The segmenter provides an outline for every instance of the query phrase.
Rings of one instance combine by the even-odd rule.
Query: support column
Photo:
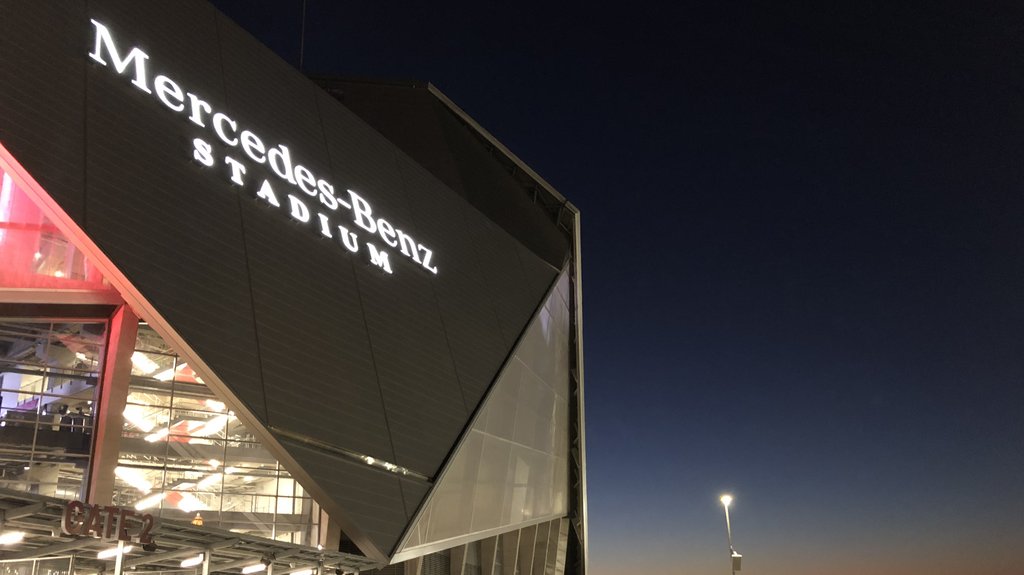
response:
[[[518,550],[518,559],[517,559],[520,575],[532,575],[533,563],[537,533],[537,526],[533,525],[520,530],[520,536]]]
[[[521,533],[519,529],[515,531],[506,533],[500,535],[502,543],[502,573],[497,575],[515,575],[517,563],[519,543]]]
[[[568,520],[566,518],[553,520],[549,525],[548,542],[547,546],[545,567],[544,571],[545,575],[555,575],[559,544],[563,522],[567,524]]]
[[[498,536],[484,539],[480,541],[480,553],[481,571],[482,575],[500,575],[496,570],[496,561]]]
[[[123,414],[126,404],[132,365],[131,360],[135,345],[138,329],[138,318],[128,305],[121,305],[110,319],[98,401],[93,412],[93,446],[86,498],[89,503],[111,505],[114,483],[114,470],[117,466],[123,423]]]
[[[554,571],[554,575],[563,575],[566,570],[566,557],[570,524],[570,520],[566,518],[559,519],[559,528]]]
[[[329,515],[320,507],[320,518],[321,522],[319,532],[319,543],[325,549],[331,551],[336,551],[340,550],[342,538],[342,531],[339,523],[330,519]]]
[[[460,546],[450,549],[450,575],[463,575],[466,561],[467,551],[467,545],[460,545]]]
[[[422,575],[423,557],[421,556],[408,560],[403,563],[403,575]],[[317,575],[323,575],[322,573]]]
[[[117,554],[115,560],[114,575],[122,575],[123,571],[124,557],[124,549],[125,545],[123,540],[118,540],[117,545]]]
[[[546,559],[548,544],[548,537],[550,530],[550,522],[537,525],[536,528],[535,546],[532,573],[535,575],[544,575],[545,571]]]

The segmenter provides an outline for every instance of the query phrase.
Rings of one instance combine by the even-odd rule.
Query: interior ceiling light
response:
[[[154,379],[161,381],[169,381],[176,375],[188,367],[188,363],[180,363],[176,367],[167,369],[154,376]]]
[[[135,505],[135,509],[140,510],[148,509],[157,506],[166,496],[166,492],[159,492],[139,500]]]
[[[151,482],[146,479],[145,474],[137,469],[121,466],[115,467],[115,475],[127,483],[145,494],[151,491],[153,486]]]
[[[166,427],[159,430],[146,436],[145,439],[148,442],[157,442],[167,437],[169,431]]]
[[[201,427],[191,434],[197,437],[206,437],[217,433],[224,429],[230,420],[234,419],[234,416],[230,415],[218,415],[208,421]]]
[[[17,543],[23,540],[26,534],[25,532],[19,531],[7,531],[0,534],[0,545],[8,545]]]
[[[134,547],[132,546],[124,546],[122,550],[117,547],[115,547],[104,550],[97,553],[97,559],[107,559],[115,557],[120,554],[126,554],[132,551]]]
[[[208,476],[199,482],[196,486],[196,490],[203,490],[207,488],[220,482],[223,476],[223,473],[215,473]]]
[[[149,375],[158,369],[160,366],[142,352],[137,351],[132,354],[131,359],[134,366],[145,375]]]
[[[207,506],[193,495],[186,493],[181,493],[181,498],[176,504],[178,508],[188,513],[207,509]]]
[[[154,423],[147,418],[145,414],[145,410],[142,406],[136,405],[129,405],[124,408],[123,414],[124,418],[131,424],[145,433],[149,433],[154,427]]]
[[[267,567],[263,562],[250,565],[242,568],[241,573],[244,575],[248,575],[266,570]]]
[[[292,572],[291,575],[312,575],[314,569],[310,568],[309,568],[301,570]]]
[[[211,399],[206,399],[204,403],[209,408],[214,411],[223,412],[226,408],[226,404],[220,401]]]
[[[180,567],[184,568],[193,567],[203,563],[206,554],[202,553],[201,554],[184,560],[180,562]]]

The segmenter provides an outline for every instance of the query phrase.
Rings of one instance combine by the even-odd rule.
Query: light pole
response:
[[[741,570],[741,560],[742,556],[735,551],[732,540],[731,531],[731,526],[729,514],[729,507],[733,499],[731,495],[726,494],[721,496],[720,501],[724,506],[730,555],[732,566],[732,574],[735,575],[736,571]]]

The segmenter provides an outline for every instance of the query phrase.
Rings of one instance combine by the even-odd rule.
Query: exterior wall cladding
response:
[[[282,61],[211,6],[200,1],[140,2],[136,0],[42,1],[0,0],[0,142],[101,254],[129,303],[198,367],[210,386],[232,399],[231,407],[263,430],[261,438],[365,555],[390,561],[523,335],[563,274],[572,282],[569,402],[569,571],[583,572],[582,401],[580,386],[578,215],[573,207],[429,86],[323,82],[324,90]],[[285,144],[292,161],[332,184],[339,199],[352,189],[372,204],[374,217],[384,217],[432,251],[436,274],[390,247],[391,274],[321,233],[315,214],[305,225],[289,215],[289,193],[318,209],[317,200],[219,140],[209,118],[203,128],[176,111],[132,84],[134,66],[119,72],[88,57],[98,36],[91,19],[108,27],[123,58],[135,46],[146,53],[149,82],[163,74],[255,134],[269,147]],[[338,210],[330,218],[387,250],[380,236],[357,227],[351,215]],[[215,164],[208,168],[193,159],[195,137],[211,143]],[[340,454],[372,457],[410,470],[403,476]],[[277,209],[255,194],[264,179],[273,185],[282,206]],[[247,168],[241,185],[233,184],[226,154],[240,160]]]

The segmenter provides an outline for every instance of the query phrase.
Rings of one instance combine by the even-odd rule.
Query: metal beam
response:
[[[515,575],[517,566],[519,544],[521,533],[520,529],[500,535],[502,542],[502,573],[494,575]]]
[[[132,567],[185,557],[194,556],[204,551],[202,548],[184,548],[176,551],[157,554],[151,554],[130,559],[124,562],[125,567]]]
[[[221,571],[239,568],[258,562],[265,556],[261,554],[255,559],[248,558],[215,565],[211,565],[211,571]],[[288,552],[276,554],[272,562],[274,562],[298,555],[300,554],[300,551],[288,551]]]
[[[5,560],[21,560],[26,559],[41,558],[48,555],[56,555],[63,554],[67,552],[87,547],[100,540],[91,538],[80,538],[82,539],[65,540],[46,547],[28,549],[14,553],[3,555],[0,559]]]
[[[35,514],[44,510],[47,505],[43,502],[15,508],[0,510],[0,523],[13,520]]]

